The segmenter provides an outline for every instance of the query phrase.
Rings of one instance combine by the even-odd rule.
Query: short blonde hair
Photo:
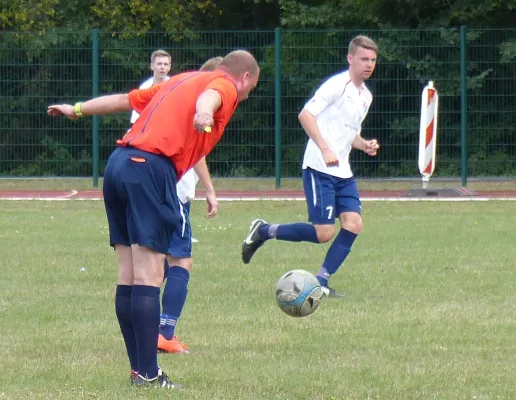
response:
[[[212,71],[216,69],[219,66],[223,59],[223,58],[219,56],[217,57],[213,57],[209,59],[200,67],[199,71]]]
[[[359,35],[352,39],[349,45],[348,52],[349,54],[354,55],[359,47],[366,49],[375,51],[375,53],[378,53],[378,47],[376,43],[370,38],[366,36],[362,35]]]
[[[170,54],[164,50],[160,49],[156,50],[151,54],[151,64],[153,64],[156,58],[159,57],[168,57],[170,61],[170,63],[172,59]]]

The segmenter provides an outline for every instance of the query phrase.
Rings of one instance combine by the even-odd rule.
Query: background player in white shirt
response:
[[[175,334],[175,328],[186,301],[188,290],[188,284],[192,267],[192,244],[193,240],[189,215],[190,211],[191,201],[195,196],[195,187],[199,180],[199,177],[193,168],[186,172],[177,184],[177,194],[181,204],[182,230],[174,233],[171,243],[168,250],[167,261],[169,267],[165,274],[166,280],[162,298],[162,313],[160,317],[160,331],[158,341],[158,350],[169,353],[184,353],[189,351],[188,346],[181,342]],[[139,89],[148,88],[155,84],[159,84],[169,79],[167,75],[171,67],[171,56],[163,50],[156,50],[151,57],[151,69],[154,73],[153,77],[143,82]],[[207,193],[215,198],[215,193],[204,157],[195,167],[201,166],[200,174]],[[214,57],[204,63],[199,71],[213,71],[220,63],[223,57]],[[210,218],[216,215],[217,208],[207,210],[206,218]],[[131,118],[132,124],[137,120],[139,114],[133,111]]]
[[[256,250],[268,240],[274,238],[285,241],[296,242],[306,241],[314,243],[324,243],[329,241],[335,236],[335,218],[340,220],[340,230],[333,241],[317,274],[318,279],[326,296],[332,297],[339,296],[327,283],[347,257],[356,238],[362,229],[361,206],[357,185],[352,173],[349,162],[349,155],[352,148],[359,149],[371,156],[375,156],[379,146],[376,140],[364,140],[360,135],[362,122],[366,116],[372,101],[372,95],[364,83],[373,73],[377,58],[377,44],[367,36],[357,36],[350,42],[347,57],[349,69],[327,79],[305,105],[299,116],[299,121],[309,137],[303,160],[303,182],[310,224],[304,223],[282,224],[269,224],[261,219],[253,221],[242,247],[242,258],[244,263],[249,263]]]
[[[167,52],[161,49],[155,51],[151,54],[151,58],[150,69],[153,73],[153,75],[139,85],[139,89],[146,89],[164,82],[170,78],[168,75],[171,69],[171,61],[172,63],[171,55]],[[136,111],[132,111],[130,121],[132,125],[137,119],[138,119],[139,115]]]

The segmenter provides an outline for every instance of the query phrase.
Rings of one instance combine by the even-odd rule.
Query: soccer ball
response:
[[[276,284],[276,301],[281,310],[290,316],[295,317],[304,317],[309,315],[315,311],[320,305],[323,294],[321,287],[316,277],[312,274],[304,270],[292,270],[280,277]]]

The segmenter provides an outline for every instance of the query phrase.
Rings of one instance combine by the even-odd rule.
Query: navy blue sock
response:
[[[319,243],[319,242],[315,228],[312,224],[304,223],[293,223],[291,224],[266,224],[259,228],[259,234],[261,239],[264,240],[275,238],[279,240],[294,242],[306,242]]]
[[[324,267],[320,267],[320,268],[316,276],[317,280],[318,280],[320,285],[323,286],[327,286],[329,280],[331,276]]]
[[[138,373],[142,376],[151,379],[155,378],[158,374],[157,353],[157,346],[159,330],[160,303],[159,299],[160,291],[160,287],[138,285],[134,285],[132,292],[131,315],[132,322],[136,339],[138,354]]]
[[[174,335],[177,322],[180,316],[187,298],[189,277],[190,277],[189,271],[184,268],[177,266],[169,267],[167,280],[164,289],[162,299],[162,313],[160,319],[160,327],[159,332],[169,341]]]
[[[277,225],[276,230],[273,224],[271,227],[270,234],[271,237],[274,237],[278,240],[294,242],[306,242],[319,243],[315,227],[311,224],[305,223],[294,223],[290,224],[283,224]]]
[[[328,250],[324,261],[317,275],[317,277],[321,285],[326,285],[330,277],[335,274],[349,254],[352,246],[357,236],[358,235],[345,229],[341,229]]]
[[[116,289],[115,304],[115,310],[116,314],[124,341],[132,370],[137,370],[138,366],[138,358],[135,334],[131,320],[131,302],[132,286],[124,285],[118,285]]]

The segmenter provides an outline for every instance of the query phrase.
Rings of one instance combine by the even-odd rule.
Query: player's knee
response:
[[[187,261],[183,262],[178,266],[185,269],[190,273],[192,272],[192,260],[191,258]]]
[[[165,255],[149,248],[134,244],[136,245],[132,245],[133,270],[134,274],[134,285],[138,285],[159,287],[163,283],[164,275],[164,271]]]
[[[170,267],[177,266],[178,266],[185,269],[189,272],[191,273],[192,269],[193,262],[191,257],[186,258],[176,258],[169,255],[168,254],[167,259],[168,263]]]
[[[132,286],[134,281],[134,277],[132,265],[120,265],[119,263],[118,274],[118,282],[116,282],[120,285],[125,285]]]
[[[353,233],[358,234],[360,233],[363,227],[363,222],[361,216],[358,214],[353,214],[344,218],[341,224],[341,227]]]
[[[335,229],[333,225],[322,225],[324,226],[320,226],[316,227],[317,238],[319,243],[324,243],[329,242],[333,238],[335,233]]]

